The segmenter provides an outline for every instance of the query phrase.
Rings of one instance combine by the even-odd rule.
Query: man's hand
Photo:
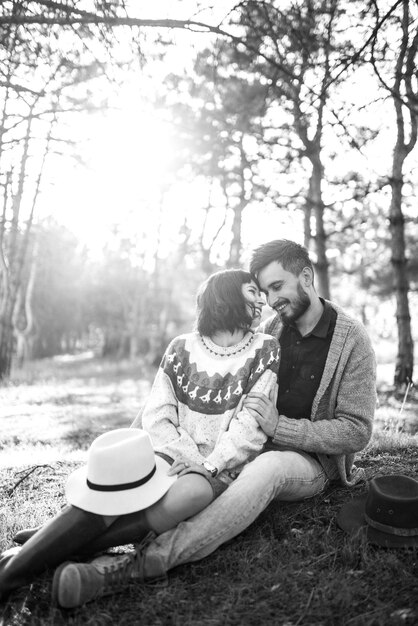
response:
[[[258,392],[251,392],[244,400],[243,406],[248,409],[251,414],[268,437],[273,437],[279,420],[279,414],[275,404],[263,394]]]

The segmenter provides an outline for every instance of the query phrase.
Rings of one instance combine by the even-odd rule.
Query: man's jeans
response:
[[[193,517],[181,523],[175,528],[160,535],[145,548],[140,566],[142,574],[146,579],[162,576],[170,569],[181,564],[199,560],[213,552],[219,546],[244,530],[253,522],[274,498],[285,501],[296,501],[311,497],[321,492],[327,484],[327,479],[320,463],[308,454],[290,451],[269,451],[262,454],[246,466],[236,480],[216,499],[205,509]]]

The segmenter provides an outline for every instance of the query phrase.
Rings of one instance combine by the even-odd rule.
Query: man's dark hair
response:
[[[289,240],[283,239],[271,241],[260,246],[253,251],[250,263],[250,270],[251,274],[257,277],[260,271],[272,262],[276,261],[282,265],[283,269],[298,276],[305,267],[309,267],[313,272],[313,267],[307,249],[303,246]]]
[[[197,309],[196,329],[201,335],[211,336],[218,331],[228,331],[233,332],[238,329],[249,330],[253,321],[247,307],[247,303],[242,292],[242,285],[253,281],[257,282],[250,273],[239,269],[230,269],[220,271],[210,276],[200,287],[197,298]]]

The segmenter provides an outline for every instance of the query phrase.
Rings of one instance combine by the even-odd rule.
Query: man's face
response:
[[[311,303],[310,297],[302,285],[302,274],[296,277],[294,274],[283,269],[282,265],[276,261],[273,261],[259,272],[258,278],[261,289],[266,293],[268,303],[281,317],[284,322],[289,323],[296,322],[307,310]]]

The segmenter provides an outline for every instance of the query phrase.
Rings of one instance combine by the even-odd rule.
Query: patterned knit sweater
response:
[[[349,316],[337,305],[330,303],[337,313],[336,325],[319,387],[313,402],[310,419],[292,419],[280,414],[273,441],[279,449],[293,449],[316,453],[328,477],[332,480],[338,479],[347,486],[352,486],[364,477],[364,472],[353,465],[355,452],[362,450],[370,440],[376,403],[376,366],[374,352],[369,338],[363,325]],[[282,326],[278,315],[274,315],[262,325],[262,330],[278,338],[281,332]]]
[[[260,452],[267,437],[247,410],[242,407],[244,397],[252,390],[267,394],[277,393],[277,376],[281,351],[278,342],[270,336],[262,333],[247,333],[241,342],[228,348],[219,347],[207,337],[201,337],[197,332],[179,336],[172,341],[165,352],[142,416],[142,427],[150,434],[156,451],[166,454],[174,459],[201,464],[205,459],[218,468],[218,477],[225,482],[229,482],[237,475],[244,465]],[[132,426],[139,424],[139,417]]]

